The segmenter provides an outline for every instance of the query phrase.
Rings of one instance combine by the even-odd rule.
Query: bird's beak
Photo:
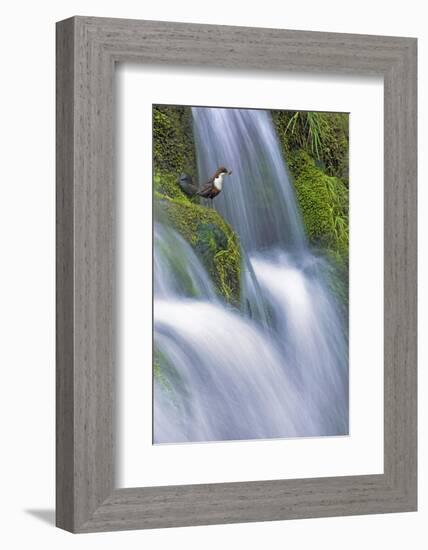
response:
[[[228,173],[228,175],[232,175],[232,171],[230,170]]]

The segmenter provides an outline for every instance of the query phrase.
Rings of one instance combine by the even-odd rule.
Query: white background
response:
[[[286,74],[281,76],[209,72],[202,74],[192,70],[151,67],[122,66],[117,72],[118,86],[118,185],[121,208],[118,216],[120,229],[119,288],[119,348],[118,367],[121,391],[119,397],[119,463],[117,485],[128,487],[277,479],[383,473],[383,82],[381,78],[366,78]],[[152,249],[151,212],[152,106],[154,102],[188,104],[324,110],[350,112],[350,237],[350,435],[346,437],[329,437],[262,440],[172,445],[152,445],[152,303],[151,274]]]
[[[199,0],[133,2],[129,0],[83,0],[32,2],[17,1],[3,5],[0,38],[2,44],[1,126],[1,199],[0,204],[1,272],[1,396],[1,527],[0,540],[4,548],[39,547],[44,549],[151,548],[296,548],[302,549],[325,548],[335,550],[385,547],[389,550],[402,548],[421,549],[426,548],[427,503],[428,489],[426,469],[428,454],[426,431],[428,382],[426,370],[420,368],[419,393],[420,504],[418,513],[346,518],[337,518],[256,524],[172,529],[144,532],[111,533],[74,536],[52,528],[54,497],[54,90],[54,22],[73,14],[155,19],[329,31],[419,36],[420,213],[424,214],[428,206],[426,149],[428,144],[427,75],[427,53],[428,33],[424,3],[417,0],[402,2],[358,0],[353,2],[308,0],[302,3],[267,0],[253,8],[247,1],[218,0],[210,4]],[[425,235],[428,230],[427,216],[420,216],[420,281],[428,279]],[[427,297],[425,284],[420,286],[420,335],[427,334]],[[427,339],[421,337],[420,366],[427,363]]]

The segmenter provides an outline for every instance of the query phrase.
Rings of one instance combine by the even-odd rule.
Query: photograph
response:
[[[427,461],[428,375],[418,366],[428,364],[428,330],[428,291],[418,282],[428,280],[427,184],[428,109],[417,105],[428,93],[428,29],[423,2],[337,2],[282,3],[137,1],[33,2],[25,0],[3,4],[2,173],[1,366],[2,482],[0,547],[6,550],[194,550],[261,549],[334,550],[422,550],[427,547],[428,479],[422,468]]]
[[[349,435],[348,299],[349,215],[349,113],[341,113],[200,106],[153,105],[153,440],[154,444],[331,436]]]

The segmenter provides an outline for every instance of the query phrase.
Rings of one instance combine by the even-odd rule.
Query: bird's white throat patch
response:
[[[220,191],[222,190],[224,175],[226,174],[222,173],[214,179],[214,186]]]

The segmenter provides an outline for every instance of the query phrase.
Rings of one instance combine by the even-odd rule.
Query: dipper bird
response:
[[[204,198],[214,199],[217,195],[221,193],[223,186],[223,180],[226,175],[231,175],[233,171],[230,171],[226,168],[224,166],[220,166],[213,175],[195,194],[200,196]]]
[[[190,175],[186,173],[181,173],[179,177],[177,178],[177,182],[180,187],[185,194],[191,197],[195,195],[197,193],[198,189],[197,185],[194,184],[191,175]]]

